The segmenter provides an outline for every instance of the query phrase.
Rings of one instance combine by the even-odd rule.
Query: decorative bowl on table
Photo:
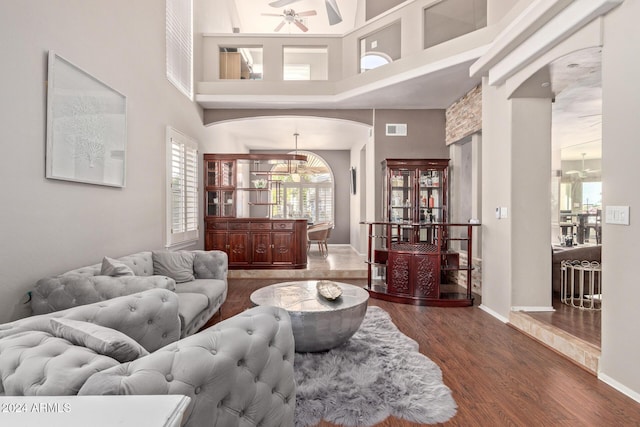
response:
[[[264,179],[258,179],[252,181],[254,185],[255,188],[263,189],[266,188],[267,184],[267,181]]]
[[[336,300],[338,298],[342,295],[342,289],[335,283],[330,281],[324,280],[319,280],[316,284],[316,288],[319,294],[324,298],[330,301]]]

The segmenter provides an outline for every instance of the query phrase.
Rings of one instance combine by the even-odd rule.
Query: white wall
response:
[[[483,84],[482,108],[483,112],[482,163],[482,253],[483,259],[482,280],[483,288],[481,308],[504,320],[508,318],[511,306],[512,254],[511,247],[511,218],[497,219],[495,213],[497,207],[511,208],[511,146],[510,142],[511,126],[511,112],[510,101],[506,101],[505,88],[488,85],[485,76]]]
[[[11,0],[0,3],[0,51],[3,59],[0,82],[0,118],[3,131],[0,173],[4,182],[0,215],[0,233],[2,240],[0,251],[0,322],[25,315],[29,306],[20,302],[39,278],[100,261],[106,255],[117,257],[138,251],[163,248],[165,221],[165,128],[170,125],[200,142],[208,140],[208,132],[202,125],[200,109],[175,89],[165,78],[165,3],[155,0],[93,2],[74,0]],[[45,142],[47,54],[51,49],[128,97],[127,185],[122,189],[45,179]]]
[[[640,15],[640,2],[628,0],[605,17],[604,34],[605,43],[602,51],[603,121],[603,206],[616,205],[630,206],[630,225],[626,226],[603,223],[602,237],[603,291],[602,330],[602,356],[600,362],[600,377],[640,401],[640,369],[637,363],[640,358],[640,323],[638,319],[638,276],[636,267],[640,258],[637,247],[640,240],[640,194],[634,184],[640,183],[640,170],[637,166],[637,160],[640,156],[638,113],[640,109],[640,59],[636,53],[640,42],[640,29],[637,19]]]
[[[564,34],[559,32],[556,39],[545,38],[551,34],[543,28],[527,41],[529,47],[536,46],[537,51],[529,50],[533,56],[506,57],[498,74],[513,70],[513,75],[493,86],[483,79],[483,165],[492,169],[483,168],[483,305],[499,317],[507,317],[510,299],[512,304],[535,305],[538,294],[526,294],[515,278],[524,275],[526,265],[517,244],[519,234],[513,230],[526,224],[539,230],[541,237],[535,244],[542,249],[541,240],[550,234],[538,217],[519,208],[511,211],[519,215],[502,223],[493,216],[493,207],[518,200],[513,195],[532,187],[543,198],[540,185],[525,182],[523,174],[508,170],[523,167],[515,158],[516,152],[509,153],[516,145],[523,114],[509,95],[537,70],[563,55],[579,49],[602,45],[603,135],[603,204],[631,206],[631,225],[625,226],[604,223],[602,233],[603,297],[601,355],[598,377],[640,402],[640,371],[636,362],[640,356],[640,343],[635,339],[640,333],[635,296],[637,292],[637,274],[633,267],[639,260],[635,248],[640,237],[640,227],[634,221],[634,213],[640,204],[640,195],[628,183],[640,182],[640,173],[635,165],[640,149],[636,143],[639,132],[637,114],[640,109],[640,85],[636,77],[640,71],[640,60],[632,51],[640,42],[640,30],[636,22],[640,13],[640,2],[627,0],[607,14],[578,29],[574,27]],[[548,125],[543,116],[547,107],[541,102],[530,117],[543,128]],[[532,162],[550,172],[550,160],[540,159],[541,151],[536,151]],[[568,18],[572,18],[592,2],[577,1],[570,4],[576,7]],[[538,216],[548,217],[548,211],[539,211]],[[606,9],[616,4],[601,2]],[[569,21],[560,17],[555,24]]]

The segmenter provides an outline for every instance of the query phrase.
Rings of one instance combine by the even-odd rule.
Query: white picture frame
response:
[[[54,52],[49,51],[48,62],[46,160],[46,178],[124,188],[126,183],[126,149],[127,141],[126,96],[115,90]]]

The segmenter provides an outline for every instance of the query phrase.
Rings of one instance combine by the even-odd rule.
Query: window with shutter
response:
[[[166,0],[166,70],[168,80],[173,84],[190,99],[193,99],[193,68],[192,64],[193,48],[193,10],[192,0]]]
[[[196,142],[168,126],[167,131],[167,233],[166,243],[167,247],[186,244],[197,241],[199,237],[198,216],[198,154]]]
[[[272,180],[279,180],[284,194],[284,203],[273,206],[271,212],[271,218],[308,218],[312,223],[327,222],[334,222],[334,187],[333,172],[324,159],[314,153],[300,151],[299,153],[307,156],[306,164],[297,168],[295,173],[284,173],[290,170],[288,165],[274,165]],[[272,201],[276,203],[279,190],[275,187],[272,191]]]

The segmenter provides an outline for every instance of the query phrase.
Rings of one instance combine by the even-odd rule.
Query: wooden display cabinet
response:
[[[234,269],[240,268],[261,269],[295,269],[306,268],[307,259],[306,248],[306,233],[307,223],[306,219],[276,220],[271,220],[267,218],[206,218],[205,250],[221,250],[227,252],[229,259],[229,268]]]
[[[257,269],[282,268],[305,268],[307,261],[306,251],[307,239],[307,219],[281,219],[273,220],[263,217],[236,217],[239,211],[238,202],[244,199],[238,193],[248,194],[244,202],[249,207],[269,209],[281,201],[279,181],[270,179],[269,171],[259,166],[269,164],[275,160],[286,162],[301,161],[305,156],[284,154],[275,155],[255,154],[204,154],[205,184],[205,250],[222,250],[228,254],[230,269],[244,268]],[[243,166],[248,166],[251,182],[262,180],[264,186],[257,187],[253,184],[245,187],[238,187],[238,169]],[[271,198],[272,190],[276,196]]]
[[[226,217],[236,217],[236,161],[232,159],[220,159],[209,158],[205,155],[204,163],[205,177],[205,216]]]
[[[405,222],[411,223],[418,222],[448,222],[448,159],[387,159],[382,161],[383,185],[383,217],[385,221],[400,223]]]
[[[470,287],[468,294],[448,291],[446,281],[446,272],[456,270],[466,270],[470,281],[471,269],[467,266],[460,266],[458,253],[450,250],[449,229],[463,224],[448,224],[448,159],[386,159],[381,163],[383,176],[383,221],[369,223],[369,286],[372,296],[393,301],[421,305],[472,305]],[[466,240],[470,251],[471,234]],[[376,280],[373,273],[376,269]]]

